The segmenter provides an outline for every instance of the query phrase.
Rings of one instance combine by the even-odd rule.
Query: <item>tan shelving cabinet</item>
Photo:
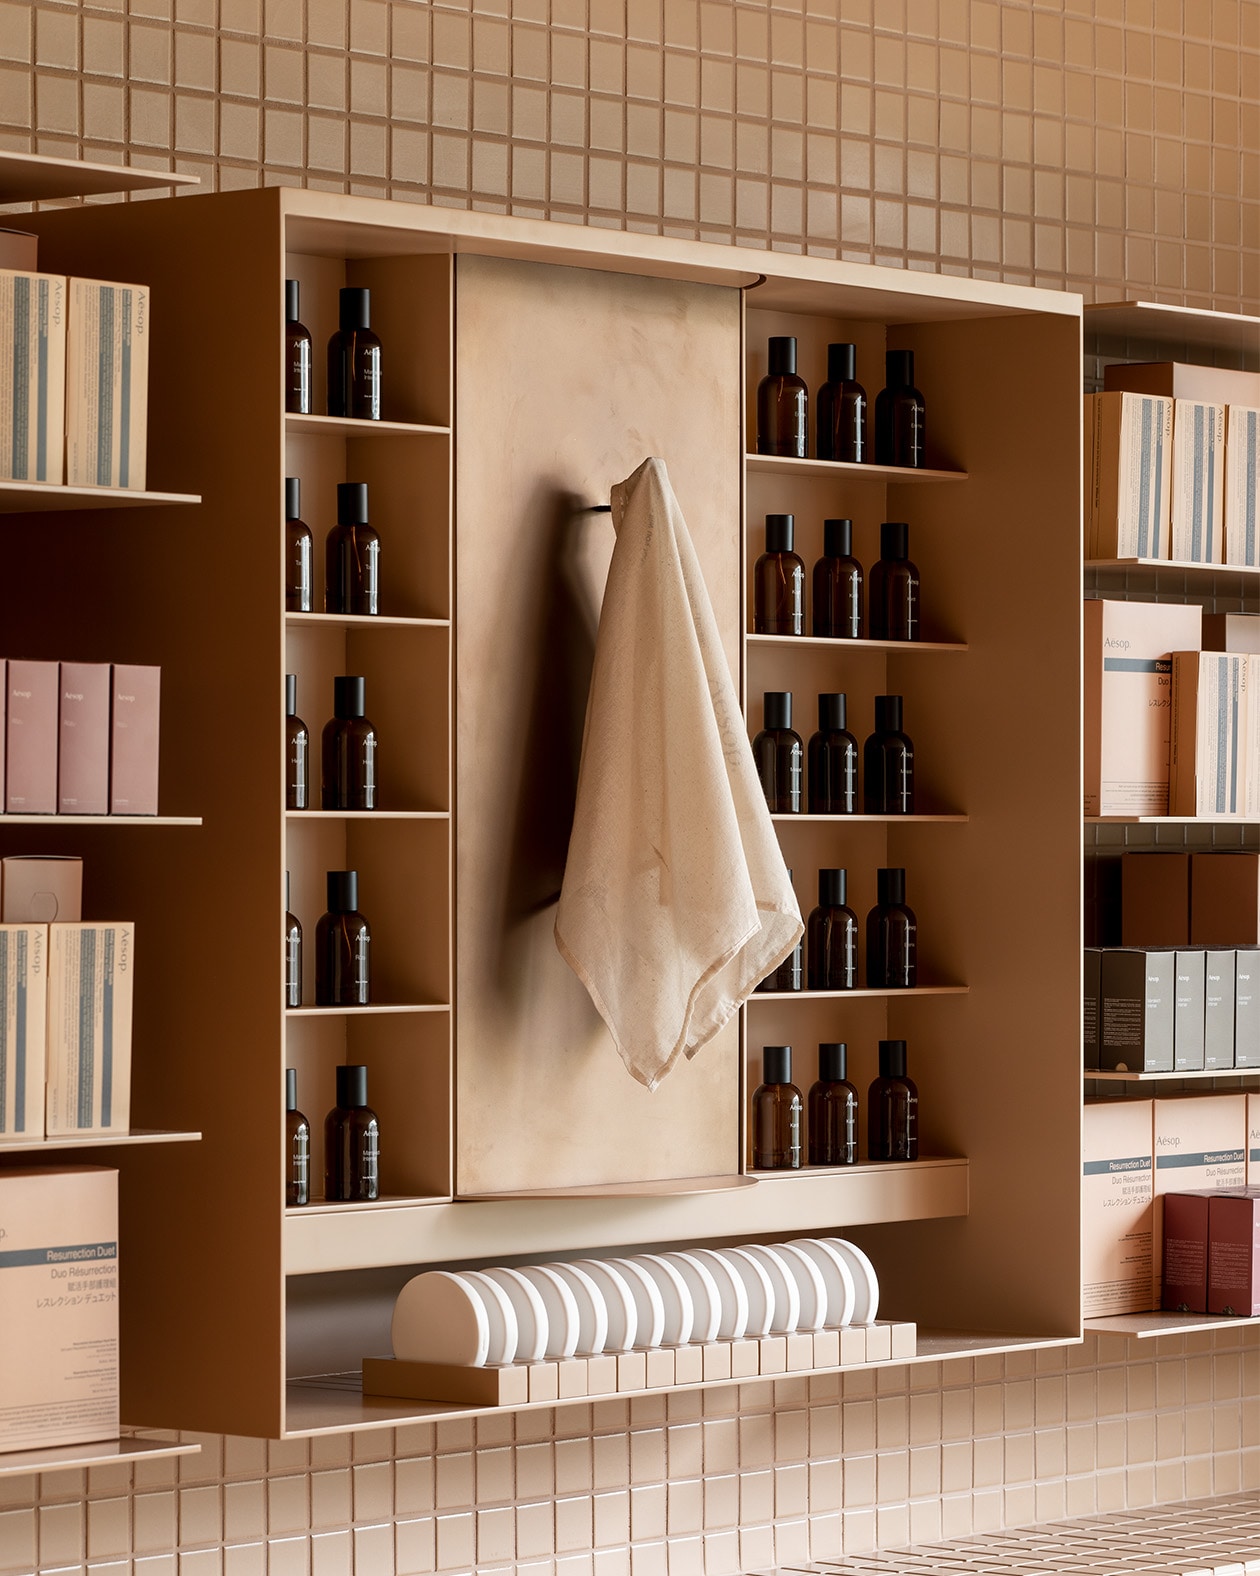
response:
[[[392,1296],[418,1265],[586,1253],[634,1244],[851,1232],[875,1258],[889,1314],[919,1321],[922,1359],[1079,1337],[1079,860],[1080,302],[1073,296],[417,206],[277,189],[37,217],[48,261],[85,245],[121,277],[142,258],[182,397],[153,420],[206,501],[175,549],[180,572],[127,609],[176,677],[177,737],[198,762],[199,851],[175,870],[144,869],[158,900],[190,920],[170,941],[171,990],[185,1005],[162,1077],[167,1095],[206,1135],[198,1151],[135,1167],[125,1200],[128,1230],[162,1244],[127,1315],[127,1412],[190,1428],[274,1436],[381,1424],[452,1409],[365,1401],[349,1371],[387,1345]],[[764,688],[791,687],[806,721],[820,689],[845,689],[860,740],[876,693],[903,693],[925,813],[915,818],[797,818],[778,827],[807,911],[820,865],[845,864],[863,915],[881,864],[906,865],[928,991],[753,1001],[719,1038],[651,1095],[629,1081],[592,1007],[551,941],[611,526],[593,507],[649,453],[667,459],[752,727]],[[793,1042],[803,1086],[817,1040],[847,1039],[863,1099],[879,1037],[905,1035],[923,1105],[923,1162],[750,1178],[744,1116],[762,1042]],[[873,402],[887,346],[911,346],[928,409],[930,471],[918,474],[749,457],[748,401],[768,333],[797,333],[812,389],[829,339],[853,339]],[[806,564],[818,554],[823,516],[851,515],[868,570],[882,519],[908,519],[929,638],[914,648],[752,638],[748,580],[766,511],[793,511]],[[299,1101],[317,1135],[343,1058],[365,1061],[382,1129],[382,1200],[284,1210],[283,1067],[299,1067]],[[382,812],[347,816],[283,810],[282,675],[292,671],[315,753],[337,672],[363,673],[381,744]],[[283,613],[283,477],[298,474],[318,571],[338,480],[366,481],[382,554],[382,617],[357,620]],[[283,415],[282,280],[297,276],[315,347],[315,411],[323,409],[322,359],[341,283],[368,285],[385,361],[380,425]],[[355,867],[373,934],[373,1008],[335,1012],[283,1009],[280,922],[286,868],[310,959],[326,869]]]

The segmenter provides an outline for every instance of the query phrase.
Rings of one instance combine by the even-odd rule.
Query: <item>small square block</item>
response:
[[[700,1383],[703,1379],[703,1348],[698,1345],[683,1345],[673,1348],[675,1367],[674,1383],[678,1385]]]
[[[617,1355],[617,1388],[619,1392],[640,1391],[646,1388],[646,1366],[645,1353],[640,1350]]]
[[[710,1342],[700,1347],[703,1365],[703,1379],[707,1381],[714,1380],[729,1379],[732,1375],[730,1344],[725,1342]]]
[[[789,1372],[811,1371],[814,1365],[814,1347],[812,1332],[793,1332],[786,1337],[786,1367]]]
[[[611,1394],[615,1392],[618,1386],[618,1362],[615,1354],[603,1354],[587,1359],[587,1393],[592,1396]]]
[[[646,1386],[650,1389],[669,1387],[675,1383],[675,1369],[674,1348],[650,1348],[644,1354],[646,1361]]]
[[[529,1364],[527,1370],[528,1376],[529,1398],[530,1402],[558,1400],[559,1396],[559,1379],[558,1364],[554,1362],[539,1362]]]
[[[866,1361],[870,1362],[890,1360],[892,1354],[890,1326],[886,1324],[875,1323],[865,1327],[866,1339]]]
[[[760,1361],[759,1342],[754,1339],[736,1339],[729,1343],[731,1359],[731,1377],[735,1379],[755,1377],[760,1373]]]
[[[768,1335],[759,1340],[759,1372],[764,1375],[785,1373],[787,1369],[787,1346],[786,1337],[779,1335]]]
[[[589,1393],[588,1384],[587,1359],[573,1358],[562,1361],[558,1364],[558,1399],[566,1399],[584,1397]]]
[[[865,1326],[846,1326],[840,1330],[840,1365],[860,1364],[867,1360],[867,1347]]]
[[[889,1325],[891,1344],[891,1356],[895,1358],[914,1357],[917,1353],[917,1325],[912,1322],[892,1321]]]
[[[813,1366],[817,1369],[825,1369],[839,1366],[841,1359],[841,1348],[840,1331],[836,1329],[824,1329],[813,1333]]]

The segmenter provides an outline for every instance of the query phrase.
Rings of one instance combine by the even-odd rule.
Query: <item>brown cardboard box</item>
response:
[[[1190,940],[1190,857],[1188,852],[1177,850],[1124,851],[1122,858],[1122,938],[1124,947],[1186,947]]]
[[[55,923],[50,926],[46,1133],[125,1132],[129,1131],[134,925],[120,922],[78,925]]]
[[[111,672],[109,664],[65,663],[60,663],[60,735],[58,769],[58,812],[64,814],[107,815],[109,807],[110,704]]]
[[[1175,362],[1137,363],[1115,362],[1103,369],[1104,390],[1109,391],[1127,391],[1156,396],[1221,404],[1233,403],[1260,404],[1260,374],[1202,365]]]
[[[9,814],[54,814],[57,808],[58,694],[58,663],[9,659],[7,677],[7,729],[5,809]]]
[[[1260,615],[1239,613],[1213,614],[1205,612],[1203,616],[1203,651],[1260,654]]]
[[[1087,468],[1086,551],[1090,558],[1165,558],[1169,557],[1173,426],[1173,400],[1122,393],[1104,393],[1087,397],[1085,447]]]
[[[158,813],[160,713],[160,667],[114,664],[111,727],[110,812],[114,814],[154,815]]]
[[[149,289],[145,286],[72,278],[68,282],[68,325],[66,359],[66,477],[71,485],[144,489],[146,468],[148,374]]]
[[[0,229],[0,269],[26,274],[35,274],[38,270],[38,237],[34,233],[6,227]]]
[[[66,351],[66,278],[6,268],[0,270],[0,479],[60,484],[64,475],[64,430]]]
[[[1209,1206],[1214,1194],[1206,1191],[1186,1193],[1168,1193],[1163,1200],[1162,1298],[1160,1306],[1165,1312],[1206,1313],[1208,1305]]]
[[[44,1086],[45,1078],[48,932],[46,925],[0,925],[0,1145],[38,1140],[44,1136]]]
[[[82,917],[83,860],[76,856],[43,855],[39,856],[8,856],[0,864],[4,890],[0,902],[0,923],[48,923],[55,921],[78,923]]]
[[[0,1213],[5,1233],[0,1245],[0,1385],[0,1451],[38,1449],[115,1438],[119,1430],[118,1346],[118,1267],[117,1170],[96,1167],[0,1169]]]
[[[1153,1305],[1151,1283],[1153,1248],[1152,1100],[1107,1100],[1085,1105],[1082,1114],[1082,1305],[1084,1318],[1148,1311]]]
[[[1219,1195],[1210,1199],[1208,1255],[1207,1312],[1240,1318],[1260,1315],[1260,1189],[1248,1189],[1232,1195]]]
[[[1191,942],[1197,946],[1234,947],[1253,947],[1260,944],[1260,854],[1244,850],[1195,852],[1191,857]]]
[[[1260,410],[1243,404],[1232,403],[1226,406],[1226,434],[1224,492],[1225,562],[1232,565],[1260,566]]]

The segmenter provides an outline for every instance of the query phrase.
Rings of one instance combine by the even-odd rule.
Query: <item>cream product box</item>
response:
[[[0,925],[0,1145],[42,1139],[45,1127],[44,1098],[46,1031],[48,931],[46,925]]]
[[[1099,1066],[1104,1070],[1133,1071],[1173,1071],[1174,1001],[1176,977],[1176,953],[1170,950],[1108,949],[1102,953],[1100,975]]]
[[[57,920],[76,924],[82,917],[83,860],[75,856],[6,856],[0,864],[2,895],[0,902],[0,923],[48,923]]]
[[[60,724],[58,770],[58,813],[103,815],[109,812],[110,707],[111,671],[109,664],[60,663]]]
[[[1260,1186],[1260,1093],[1251,1093],[1246,1096],[1247,1106],[1247,1132],[1246,1136],[1247,1150],[1247,1181],[1249,1186]]]
[[[0,228],[0,270],[13,271],[24,274],[32,275],[38,273],[38,237],[33,233],[11,228]]]
[[[38,1449],[115,1438],[119,1430],[117,1170],[96,1167],[0,1169],[0,1326],[6,1337],[0,1344],[0,1451]]]
[[[1085,948],[1083,956],[1083,1065],[1086,1070],[1099,1069],[1100,1039],[1100,995],[1101,951],[1097,948]]]
[[[1234,1066],[1238,1068],[1260,1068],[1260,950],[1239,948],[1235,953],[1235,991]]]
[[[1227,404],[1233,403],[1260,404],[1260,373],[1250,372],[1189,363],[1131,363],[1115,362],[1103,368],[1103,386],[1106,391],[1129,391],[1178,399]]]
[[[1241,816],[1246,813],[1246,785],[1248,687],[1248,659],[1240,655],[1194,651],[1178,652],[1172,655],[1172,714],[1170,734],[1170,814],[1190,816]]]
[[[6,774],[5,809],[9,814],[52,814],[56,812],[58,728],[58,663],[9,659],[7,666]]]
[[[94,924],[55,924],[50,925],[46,1127],[48,1134],[129,1131],[134,925],[122,922]]]
[[[1206,952],[1195,949],[1179,949],[1175,955],[1176,979],[1174,1009],[1173,1065],[1175,1071],[1200,1071],[1204,1064]]]
[[[1190,939],[1190,855],[1182,850],[1152,850],[1124,851],[1121,860],[1121,906],[1122,940],[1124,946],[1186,947]]]
[[[1085,723],[1084,728],[1084,814],[1104,816],[1157,815],[1168,814],[1169,736],[1172,705],[1172,652],[1198,651],[1201,644],[1201,608],[1177,604],[1088,600],[1084,604]]]
[[[1152,1306],[1158,1306],[1161,1273],[1160,1240],[1163,1224],[1162,1195],[1169,1192],[1226,1191],[1245,1186],[1246,1096],[1240,1094],[1155,1099],[1153,1112],[1155,1221],[1155,1262],[1151,1288]]]
[[[160,710],[160,667],[115,664],[113,668],[112,689],[109,808],[112,814],[154,815],[158,813]]]
[[[1260,531],[1257,518],[1260,489],[1260,409],[1255,408],[1251,405],[1229,404],[1226,408],[1226,435],[1224,481],[1224,531],[1225,563],[1252,567],[1260,564]]]
[[[1235,954],[1233,950],[1208,949],[1205,954],[1204,1029],[1204,1070],[1231,1069],[1234,1065],[1235,1009]]]
[[[67,305],[67,283],[64,277],[6,268],[0,270],[0,479],[60,484],[64,475],[64,441]]]
[[[1202,650],[1207,651],[1260,654],[1260,615],[1239,613],[1213,614],[1205,612],[1203,616],[1203,631]]]
[[[1152,1101],[1105,1100],[1082,1107],[1082,1309],[1084,1318],[1148,1311],[1152,1306],[1153,1212]]]
[[[1245,850],[1195,852],[1191,859],[1191,939],[1193,944],[1203,946],[1260,946],[1260,854]]]
[[[66,480],[72,485],[144,489],[146,465],[148,374],[149,291],[146,286],[72,278],[68,282],[68,325],[66,359]]]
[[[1174,402],[1171,508],[1171,556],[1174,560],[1201,563],[1219,563],[1223,561],[1225,405],[1176,398]]]
[[[1128,393],[1103,393],[1086,397],[1086,417],[1090,427],[1085,448],[1091,464],[1088,495],[1087,550],[1092,558],[1165,558],[1169,557],[1173,442],[1173,400]]]

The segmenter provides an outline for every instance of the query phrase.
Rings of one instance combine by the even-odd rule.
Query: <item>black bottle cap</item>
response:
[[[795,375],[797,360],[797,339],[792,336],[774,336],[769,339],[768,355],[769,359],[769,373],[773,376]]]
[[[368,489],[366,483],[353,482],[337,483],[337,524],[342,525],[366,524],[368,520]]]
[[[285,674],[286,714],[289,718],[296,716],[297,675],[293,674]]]
[[[769,730],[781,729],[790,730],[792,723],[792,692],[764,692],[763,705],[764,729]]]
[[[847,705],[847,695],[843,692],[825,692],[818,695],[819,719],[819,727],[821,731],[843,731],[846,727]]]
[[[881,1078],[905,1078],[907,1074],[907,1043],[904,1039],[879,1041],[879,1073]]]
[[[824,556],[838,558],[852,556],[852,519],[842,519],[828,519],[824,521]]]
[[[855,369],[856,347],[853,343],[828,344],[828,381],[832,383],[855,381]]]
[[[906,888],[904,867],[890,867],[877,869],[877,900],[880,907],[899,905],[904,905]]]
[[[300,479],[296,477],[285,477],[285,520],[300,520]]]
[[[341,1064],[336,1067],[336,1105],[342,1109],[367,1107],[367,1066],[362,1064]]]
[[[912,351],[904,350],[886,351],[886,383],[889,388],[914,387],[914,359]]]
[[[824,907],[842,907],[846,904],[847,881],[847,870],[843,868],[827,868],[819,870],[819,906]]]
[[[365,714],[365,679],[361,676],[336,676],[334,680],[334,717],[339,720],[346,720],[363,718]]]
[[[847,1042],[825,1042],[819,1044],[818,1051],[819,1080],[823,1082],[839,1082],[847,1080]]]
[[[299,281],[295,279],[285,279],[285,310],[287,322],[298,322],[300,318],[300,292]]]
[[[881,733],[901,731],[903,718],[903,698],[899,695],[884,695],[874,697],[875,730]]]
[[[794,531],[794,516],[790,514],[767,514],[765,521],[766,552],[789,552],[793,551]]]
[[[791,1061],[792,1049],[790,1045],[763,1046],[763,1082],[767,1084],[791,1084]]]
[[[890,561],[904,561],[908,559],[908,524],[904,522],[883,522],[880,528],[880,550],[882,559]]]
[[[351,913],[358,910],[357,870],[335,871],[329,870],[327,874],[327,904],[329,913]]]
[[[286,1111],[293,1112],[297,1110],[297,1070],[291,1067],[286,1069]]]
[[[365,288],[344,287],[340,290],[339,301],[339,326],[342,331],[370,328],[370,291]]]

